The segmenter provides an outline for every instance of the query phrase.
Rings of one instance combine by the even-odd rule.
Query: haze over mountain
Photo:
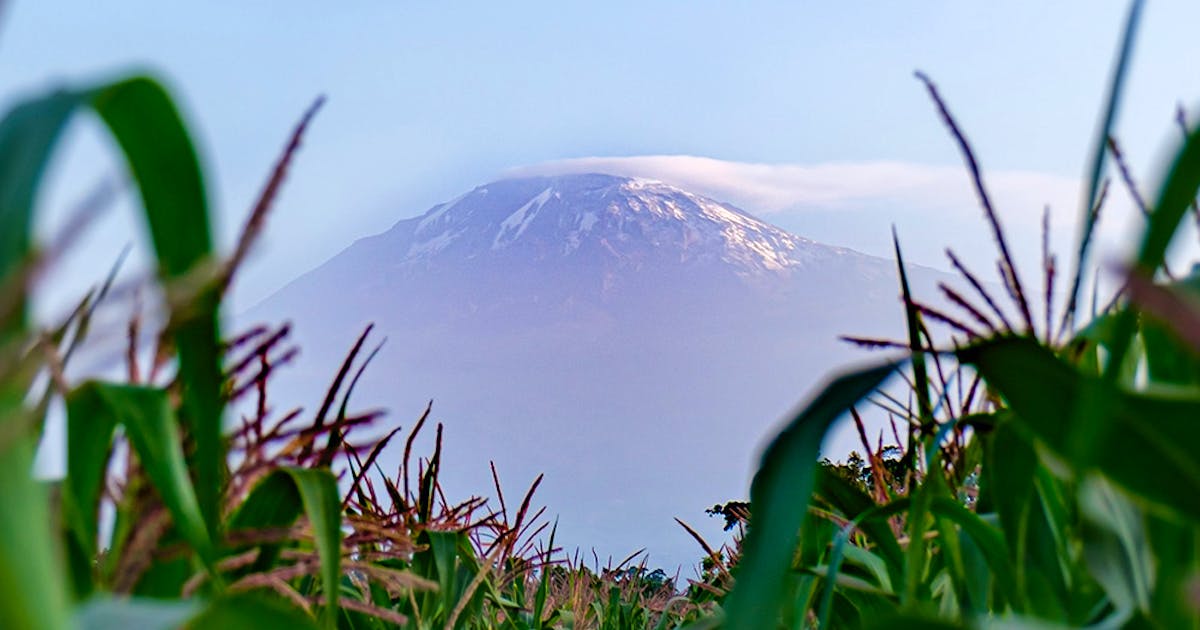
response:
[[[547,474],[537,498],[561,518],[558,540],[569,547],[585,543],[615,557],[648,545],[652,565],[691,563],[701,552],[671,518],[677,515],[719,540],[719,523],[702,512],[714,503],[744,497],[758,449],[782,417],[813,390],[829,368],[863,356],[835,338],[838,334],[899,335],[902,321],[894,262],[806,239],[770,225],[736,207],[652,180],[596,174],[506,179],[481,186],[377,235],[359,240],[336,257],[293,282],[242,317],[240,323],[293,321],[303,355],[280,384],[286,401],[294,391],[313,406],[348,348],[367,321],[389,339],[355,392],[355,407],[387,406],[390,422],[410,426],[429,399],[434,399],[434,419],[446,423],[444,480],[452,496],[489,490],[488,459],[494,460],[512,495],[543,471]],[[913,267],[913,282],[927,293],[941,273]],[[835,438],[845,450],[857,444],[845,435]],[[395,470],[395,455],[382,469]]]

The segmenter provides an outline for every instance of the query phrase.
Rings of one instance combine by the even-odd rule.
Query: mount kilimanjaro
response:
[[[618,556],[647,545],[653,564],[682,564],[699,557],[700,551],[671,518],[679,516],[719,539],[719,523],[701,513],[706,506],[745,495],[758,450],[777,422],[830,371],[862,355],[836,340],[837,334],[900,335],[903,322],[894,262],[808,240],[770,225],[740,209],[660,182],[597,174],[511,179],[489,183],[356,243],[243,315],[246,323],[291,320],[304,356],[281,387],[312,405],[361,326],[373,321],[389,341],[354,393],[360,404],[389,407],[392,422],[405,424],[433,398],[435,417],[447,425],[443,479],[453,493],[486,492],[491,482],[486,461],[494,459],[502,477],[519,486],[545,471],[539,499],[560,516],[559,541]],[[910,276],[918,290],[928,291],[943,274],[913,267]],[[845,451],[858,445],[846,433],[832,447]]]

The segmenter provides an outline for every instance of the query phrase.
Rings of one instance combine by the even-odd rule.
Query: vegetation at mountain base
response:
[[[555,547],[556,527],[533,502],[540,477],[520,496],[506,496],[494,467],[495,499],[447,497],[441,485],[442,433],[425,408],[406,432],[373,433],[382,413],[352,411],[350,395],[375,353],[369,326],[334,370],[327,395],[313,414],[270,399],[272,377],[295,357],[286,324],[227,334],[218,315],[222,297],[259,232],[319,101],[304,115],[269,178],[232,255],[214,252],[205,182],[187,126],[161,83],[143,76],[44,94],[17,105],[0,120],[0,625],[14,629],[105,628],[599,628],[1200,628],[1200,457],[1194,447],[1200,397],[1200,276],[1166,268],[1167,247],[1186,221],[1200,221],[1200,135],[1180,119],[1184,137],[1146,214],[1138,253],[1111,297],[1090,282],[1090,241],[1109,191],[1106,164],[1117,160],[1123,186],[1136,192],[1111,133],[1142,3],[1131,6],[1082,201],[1081,238],[1065,283],[1047,246],[1036,283],[1020,276],[972,149],[931,81],[919,74],[963,156],[997,246],[1001,293],[949,255],[973,293],[940,287],[955,312],[935,308],[910,293],[898,240],[898,274],[908,333],[904,340],[846,338],[855,344],[892,350],[891,358],[830,380],[772,440],[763,455],[748,498],[709,508],[735,535],[732,543],[714,549],[681,520],[703,553],[694,579],[681,579],[638,563],[639,554],[608,564]],[[165,324],[157,331],[137,312],[129,323],[123,380],[70,382],[64,369],[93,330],[96,308],[115,291],[116,270],[59,323],[43,330],[30,323],[28,297],[39,272],[67,247],[103,196],[84,202],[66,234],[44,246],[30,235],[43,174],[65,126],[80,110],[90,110],[111,133],[137,191],[156,260]],[[67,471],[61,480],[46,482],[31,475],[33,458],[53,399],[66,402]],[[863,449],[844,462],[817,461],[829,425],[847,414],[858,425]],[[871,405],[891,418],[891,436],[871,439],[860,411]],[[396,472],[382,471],[378,457],[390,444],[404,453]],[[411,453],[423,430],[436,434],[431,454]]]

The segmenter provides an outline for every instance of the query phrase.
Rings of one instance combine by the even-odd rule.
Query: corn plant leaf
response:
[[[1001,532],[955,500],[943,496],[933,498],[930,503],[930,511],[937,517],[948,521],[961,528],[962,532],[971,538],[985,558],[998,587],[1008,602],[1019,602],[1013,568],[1008,555],[1007,545]]]
[[[0,627],[17,629],[58,628],[67,626],[67,593],[47,526],[50,516],[46,489],[30,477],[36,436],[25,436],[22,424],[29,420],[23,401],[30,382],[24,376],[0,382],[0,432],[8,436],[0,441],[0,505],[9,506],[0,512]],[[0,297],[11,306],[0,313],[0,350],[8,350],[22,343],[26,321],[25,271],[31,256],[31,233],[37,189],[53,149],[78,100],[69,93],[54,93],[22,103],[8,112],[0,123]]]
[[[302,512],[306,514],[312,528],[316,547],[321,563],[321,575],[322,589],[330,602],[323,615],[325,626],[332,627],[337,617],[337,602],[341,572],[341,505],[335,477],[328,469],[313,469],[287,467],[277,469],[257,484],[230,519],[230,530],[283,527],[291,524]],[[266,551],[266,557],[274,558],[273,546]]]
[[[232,515],[227,523],[226,530],[229,534],[258,530],[282,529],[291,526],[303,512],[304,506],[296,484],[290,476],[285,473],[271,474],[258,482]],[[248,572],[260,572],[271,569],[278,559],[282,543],[274,542],[260,545],[259,554]]]
[[[97,541],[99,533],[99,505],[118,418],[114,413],[94,413],[90,403],[81,408],[77,397],[74,406],[68,405],[66,474],[61,487],[63,525],[70,538],[65,546],[72,573],[76,597],[86,597],[93,589],[92,563],[97,554]]]
[[[912,296],[898,237],[893,227],[893,240],[894,250],[897,260],[897,267],[903,302],[905,307],[905,319],[909,346],[913,353],[911,360],[913,372],[913,389],[917,397],[919,418],[923,429],[933,422],[933,410],[930,393],[930,385],[925,356],[921,350],[921,315]],[[911,454],[916,452],[914,436],[910,431],[908,447],[904,453]]]
[[[1151,382],[1182,385],[1200,384],[1200,357],[1194,347],[1194,340],[1190,341],[1180,334],[1195,329],[1195,313],[1200,312],[1195,305],[1200,304],[1200,274],[1194,269],[1187,277],[1157,286],[1162,294],[1183,310],[1179,312],[1143,313],[1139,323],[1140,336],[1144,345],[1147,374]],[[1143,308],[1146,304],[1134,298]]]
[[[1068,594],[1059,563],[1055,540],[1050,535],[1050,524],[1043,512],[1036,484],[1039,463],[1029,432],[1007,412],[1001,412],[995,428],[987,438],[982,483],[986,483],[988,497],[997,515],[1015,573],[1017,595],[1022,598],[1011,603],[1018,612],[1028,606],[1045,619],[1062,619],[1065,613],[1063,604]],[[1066,524],[1059,522],[1058,528]]]
[[[125,154],[138,185],[165,276],[179,276],[209,252],[207,209],[194,150],[169,96],[152,80],[140,78],[83,90],[59,90],[17,105],[0,123],[0,287],[17,293],[13,312],[0,313],[0,347],[7,347],[24,336],[26,306],[22,276],[32,258],[32,228],[39,187],[54,149],[73,113],[83,106],[92,106],[111,130]],[[45,494],[29,478],[26,458],[6,453],[0,459],[17,469],[5,471],[0,486],[0,503],[23,506],[22,510],[4,510],[0,522],[2,532],[30,532],[0,536],[0,575],[12,576],[12,591],[7,577],[1,577],[5,605],[0,624],[6,627],[64,627],[63,585],[49,573],[55,565],[46,528]],[[180,371],[188,400],[200,400],[192,432],[198,441],[197,474],[205,483],[203,491],[211,521],[215,525],[220,460],[219,423],[220,406],[215,299],[201,306],[189,332],[182,331],[178,338],[181,356]],[[7,423],[20,416],[19,404],[27,383],[0,384],[0,423]],[[26,562],[40,569],[20,568]]]
[[[158,262],[160,275],[166,282],[179,281],[211,262],[212,250],[207,201],[199,163],[191,138],[169,94],[156,82],[146,77],[135,77],[90,91],[88,100],[120,145],[140,194]],[[190,298],[186,306],[172,313],[171,325],[179,355],[179,378],[183,386],[184,416],[196,448],[192,463],[199,505],[210,532],[215,532],[219,513],[221,474],[224,458],[221,436],[222,382],[219,353],[220,332],[217,320],[218,289],[211,281]]]
[[[181,117],[170,96],[159,83],[147,77],[134,77],[87,92],[89,103],[97,112],[120,146],[140,195],[160,268],[167,278],[178,277],[194,270],[212,251],[205,190],[195,149]]]
[[[534,627],[539,628],[544,627],[544,614],[550,583],[550,578],[551,572],[548,570],[542,570],[538,586],[534,599],[533,611],[532,609]],[[558,524],[556,520],[550,532],[548,544],[546,548],[552,550],[554,549],[554,542],[556,537]],[[665,621],[669,616],[665,614],[661,617]]]
[[[938,544],[941,556],[960,606],[965,611],[976,612],[984,607],[981,602],[971,600],[966,579],[966,573],[959,533],[955,528],[956,520],[942,512],[933,509],[934,526],[938,533]],[[930,494],[934,501],[944,502],[961,507],[953,498],[944,476],[935,473],[927,476],[921,490]],[[965,513],[978,521],[977,516],[964,508]],[[1011,598],[1013,591],[1009,590],[1006,595]],[[1011,570],[1008,575],[1011,581]],[[937,472],[941,467],[933,469]]]
[[[213,562],[214,549],[199,509],[194,488],[188,474],[177,421],[166,391],[157,388],[111,384],[89,381],[69,393],[67,400],[68,428],[80,435],[68,437],[69,445],[91,438],[103,444],[110,442],[113,428],[122,425],[145,471],[171,514],[174,526],[207,564]],[[98,445],[84,448],[84,462],[70,462],[66,485],[79,513],[78,522],[72,529],[94,539],[98,493],[105,472]]]
[[[1143,319],[1141,327],[1141,337],[1144,344],[1147,374],[1150,381],[1156,383],[1191,385],[1200,383],[1200,363],[1189,349],[1183,346],[1169,330],[1156,322],[1150,322]]]
[[[61,569],[61,564],[55,556],[49,531],[46,525],[50,520],[45,488],[29,476],[33,463],[33,445],[22,439],[0,450],[0,501],[4,507],[0,511],[0,627],[18,630],[54,630],[68,625],[67,592]]]
[[[1161,185],[1157,199],[1151,211],[1133,271],[1151,278],[1164,262],[1168,248],[1190,206],[1195,200],[1200,187],[1200,129],[1189,134],[1181,148],[1177,151],[1170,168]],[[1136,311],[1127,307],[1119,315],[1115,325],[1113,349],[1108,370],[1111,376],[1118,369],[1136,332]],[[1102,414],[1096,414],[1101,424],[1109,419]],[[1102,409],[1104,401],[1092,403],[1092,407]]]
[[[317,630],[318,626],[313,619],[295,607],[283,602],[249,594],[240,594],[220,598],[212,602],[185,626],[190,630],[264,630],[268,628],[286,628],[290,630]]]
[[[845,549],[848,544],[848,540],[854,528],[849,525],[842,528],[834,538],[827,564],[823,567],[814,568],[814,572],[823,578],[824,585],[821,599],[817,611],[817,627],[823,629],[828,628],[835,595],[839,586],[845,582],[841,578],[845,577],[840,571]]]
[[[1178,628],[1200,628],[1200,611],[1196,608],[1194,599],[1188,596],[1188,587],[1200,572],[1200,524],[1175,522],[1150,515],[1146,520],[1147,535],[1155,560],[1154,590],[1151,603],[1153,616],[1163,627]]]
[[[862,627],[871,630],[961,630],[966,628],[967,626],[949,621],[912,613],[902,613],[898,615],[882,616],[867,619]]]
[[[857,565],[865,569],[875,579],[875,583],[882,592],[894,594],[892,580],[887,563],[883,558],[862,547],[855,545],[847,545],[844,550],[845,562]]]
[[[831,423],[881,384],[898,366],[890,362],[839,377],[831,382],[794,417],[766,449],[751,488],[751,521],[744,544],[743,556],[736,573],[737,582],[725,603],[727,627],[735,630],[774,627],[786,596],[784,585],[797,544],[797,535],[805,516],[815,482],[816,461],[822,440]]]
[[[1019,434],[1016,422],[1009,417],[1003,417],[987,438],[987,445],[981,485],[986,484],[988,496],[999,518],[1009,549],[1015,552],[1024,546],[1019,534],[1024,530],[1022,523],[1027,516],[1034,494],[1034,480],[1038,462],[1033,446],[1025,437]]]
[[[961,550],[964,573],[963,578],[969,599],[972,604],[971,616],[976,617],[987,614],[989,610],[999,607],[991,596],[992,589],[995,582],[988,562],[978,544],[967,534],[960,529],[958,533],[958,543]]]
[[[12,274],[17,273],[30,256],[34,205],[43,173],[63,129],[75,111],[86,105],[94,109],[116,140],[136,182],[163,279],[176,281],[210,260],[212,249],[207,203],[200,167],[192,141],[172,99],[156,81],[145,77],[136,77],[93,88],[58,91],[18,106],[0,122],[0,280],[7,282]],[[192,419],[191,433],[197,441],[196,471],[202,508],[211,527],[215,522],[219,494],[221,383],[218,355],[219,333],[216,320],[216,291],[203,291],[188,306],[188,314],[176,321],[176,341],[180,355],[180,375],[185,388],[185,401]],[[6,319],[0,332],[15,332],[23,328],[23,303],[16,318]]]
[[[912,492],[912,504],[905,516],[905,523],[909,540],[906,552],[904,587],[901,593],[901,603],[907,606],[912,606],[928,598],[929,581],[925,577],[930,574],[930,566],[931,554],[927,553],[929,542],[926,535],[932,525],[930,514],[930,505],[935,495],[934,485],[928,481],[936,475],[926,476],[927,482],[917,487]],[[933,460],[929,466],[930,470],[940,470],[940,464],[935,453]]]
[[[876,553],[883,559],[889,573],[889,583],[894,584],[901,584],[903,579],[904,554],[889,523],[885,519],[873,518],[858,518],[876,509],[877,505],[866,493],[843,477],[823,467],[818,472],[816,492],[823,500],[839,511],[848,519],[856,521],[858,529],[868,536],[877,547]]]
[[[1097,219],[1093,211],[1099,194],[1107,151],[1107,144],[1115,123],[1133,50],[1140,17],[1144,4],[1144,0],[1133,0],[1127,14],[1121,43],[1111,75],[1102,119],[1098,127],[1087,174],[1088,187],[1081,211],[1080,234],[1072,285],[1064,317],[1073,316],[1076,309],[1088,252]]]
[[[77,627],[81,630],[170,630],[180,627],[200,610],[200,603],[194,600],[167,600],[143,598],[126,599],[96,598],[87,601],[77,609],[74,616]]]
[[[1150,215],[1141,247],[1137,259],[1138,268],[1151,274],[1163,263],[1168,247],[1185,215],[1200,189],[1200,129],[1191,133],[1177,153],[1165,178],[1161,185],[1158,197]]]
[[[98,519],[99,501],[118,417],[113,413],[95,413],[96,408],[104,405],[94,396],[82,392],[76,394],[68,405],[67,424],[67,470],[63,485],[63,507],[65,523],[88,558],[94,557],[97,551]]]
[[[0,286],[9,287],[30,256],[34,205],[40,181],[56,144],[79,101],[78,95],[67,92],[54,92],[43,97],[20,104],[8,113],[0,124]],[[24,328],[24,307],[22,298],[14,317],[6,318],[0,312],[0,339]]]
[[[1117,610],[1138,610],[1148,613],[1152,591],[1153,573],[1152,562],[1143,524],[1143,516],[1137,508],[1102,479],[1093,476],[1084,480],[1079,489],[1079,500],[1082,522],[1083,554],[1092,575],[1100,584]]]
[[[1168,509],[1193,519],[1200,518],[1200,462],[1190,450],[1200,416],[1200,398],[1129,393],[1095,377],[1082,374],[1035,341],[1023,338],[1007,337],[984,342],[958,352],[961,361],[975,365],[987,382],[1005,398],[1019,423],[1048,448],[1078,468],[1095,468],[1146,504]],[[1112,427],[1096,426],[1089,415],[1075,413],[1089,402],[1082,397],[1099,392],[1112,404],[1107,411],[1113,422]],[[1096,432],[1087,438],[1096,448],[1085,460],[1077,459],[1071,443],[1082,433]]]

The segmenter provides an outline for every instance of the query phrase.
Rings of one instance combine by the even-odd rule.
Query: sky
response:
[[[920,68],[937,82],[993,180],[1008,182],[1013,227],[1019,250],[1033,252],[1042,205],[1052,203],[1059,248],[1070,248],[1080,182],[1126,7],[1125,2],[889,3],[708,2],[500,3],[357,2],[347,6],[307,1],[171,3],[136,0],[115,3],[9,0],[0,19],[0,101],[6,104],[61,83],[82,84],[142,70],[164,78],[181,100],[209,171],[221,243],[228,249],[297,117],[319,93],[330,99],[314,123],[274,212],[267,236],[236,286],[234,308],[241,311],[354,241],[508,172],[567,159],[676,156],[650,165],[650,173],[675,172],[691,158],[707,158],[727,181],[711,190],[805,236],[882,255],[888,252],[889,223],[895,223],[915,262],[945,267],[940,249],[953,241],[972,256],[989,248],[958,152],[912,72]],[[1182,1],[1148,3],[1117,133],[1136,173],[1151,190],[1155,168],[1179,135],[1172,122],[1176,104],[1196,102],[1194,32],[1200,6]],[[99,181],[118,172],[94,123],[85,120],[74,127],[44,198],[44,233]],[[57,295],[92,281],[140,227],[120,208],[98,223],[77,261],[60,264]],[[823,198],[810,195],[813,178],[789,177],[797,169],[840,173]],[[760,204],[763,175],[785,192],[783,202]],[[685,172],[687,183],[711,182],[711,170]]]

